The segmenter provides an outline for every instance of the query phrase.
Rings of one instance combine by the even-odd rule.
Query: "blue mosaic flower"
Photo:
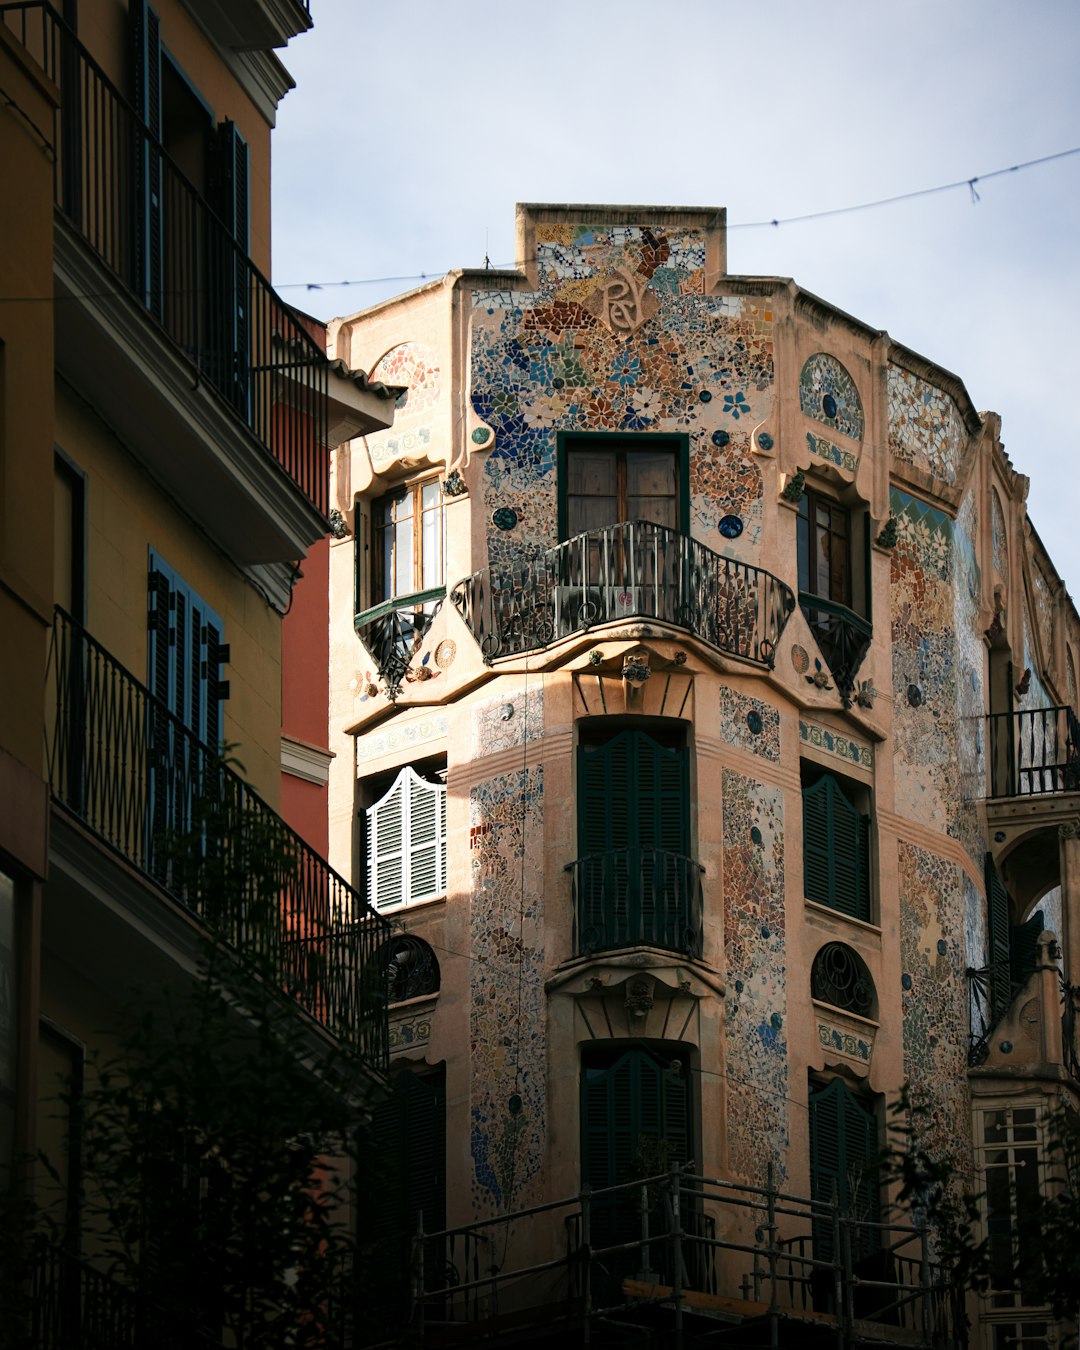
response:
[[[612,365],[610,378],[616,383],[623,387],[629,387],[635,384],[640,377],[641,369],[640,361],[637,357],[627,353]]]
[[[724,402],[724,412],[729,413],[738,421],[742,415],[750,415],[751,407],[744,394],[740,392],[734,395],[725,395]]]

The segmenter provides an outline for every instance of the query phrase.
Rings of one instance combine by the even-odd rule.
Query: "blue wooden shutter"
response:
[[[133,52],[133,86],[135,106],[145,132],[136,130],[133,151],[136,182],[134,234],[135,238],[134,261],[136,290],[156,318],[163,318],[162,295],[162,162],[159,148],[162,130],[161,99],[161,26],[159,16],[145,0],[130,0],[130,17]]]
[[[220,741],[220,700],[229,695],[228,683],[220,679],[220,665],[229,659],[228,646],[221,641],[222,622],[213,610],[157,555],[151,551],[149,571],[149,626],[148,681],[151,691],[196,738],[216,749]]]

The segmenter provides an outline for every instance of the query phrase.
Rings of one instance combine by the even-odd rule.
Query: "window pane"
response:
[[[395,550],[394,569],[394,585],[391,595],[410,594],[414,589],[413,521],[411,517],[399,521],[394,529]]]
[[[443,581],[443,545],[442,530],[443,518],[438,484],[424,486],[422,493],[423,510],[422,525],[421,566],[422,570],[421,589],[426,590],[441,585]],[[430,496],[434,496],[434,502],[429,504]]]
[[[567,526],[570,537],[588,530],[601,529],[616,523],[618,515],[617,496],[617,464],[615,451],[578,451],[568,457],[567,509]]]

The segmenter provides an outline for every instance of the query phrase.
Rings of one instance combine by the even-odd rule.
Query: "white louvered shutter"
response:
[[[404,767],[385,797],[368,810],[368,835],[369,897],[374,909],[385,910],[440,897],[445,891],[446,853],[446,790],[443,785],[431,783],[419,777],[411,767]]]

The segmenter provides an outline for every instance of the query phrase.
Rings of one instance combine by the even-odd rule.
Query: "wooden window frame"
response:
[[[834,497],[807,486],[798,502],[797,541],[799,588],[801,594],[809,595],[851,608],[853,603],[853,583],[852,550],[853,543],[852,514],[849,508]],[[835,574],[830,573],[830,588],[827,593],[819,588],[817,540],[824,534],[843,540],[845,548],[845,564],[838,588]],[[818,522],[817,513],[820,508],[828,509],[830,516],[828,528]],[[837,518],[843,519],[843,531],[833,528]],[[804,559],[807,584],[803,587]]]
[[[557,439],[558,531],[560,542],[569,538],[569,502],[568,497],[569,457],[579,450],[613,450],[618,453],[617,518],[611,525],[625,523],[627,506],[625,463],[627,454],[653,454],[666,450],[674,456],[676,475],[676,532],[689,535],[690,505],[689,482],[689,435],[682,433],[605,432],[559,432]]]
[[[445,590],[445,509],[440,489],[436,506],[427,508],[428,513],[436,512],[440,515],[439,538],[439,578],[433,586],[424,586],[423,507],[423,489],[433,486],[439,487],[438,476],[430,476],[403,484],[372,500],[370,512],[371,552],[371,589],[369,608],[376,608],[396,600],[422,595],[433,590]],[[413,548],[412,575],[408,589],[402,589],[400,579],[397,575],[396,546],[392,585],[385,576],[384,553],[384,532],[398,524],[398,520],[380,521],[379,517],[384,506],[402,499],[410,499],[413,525]]]

